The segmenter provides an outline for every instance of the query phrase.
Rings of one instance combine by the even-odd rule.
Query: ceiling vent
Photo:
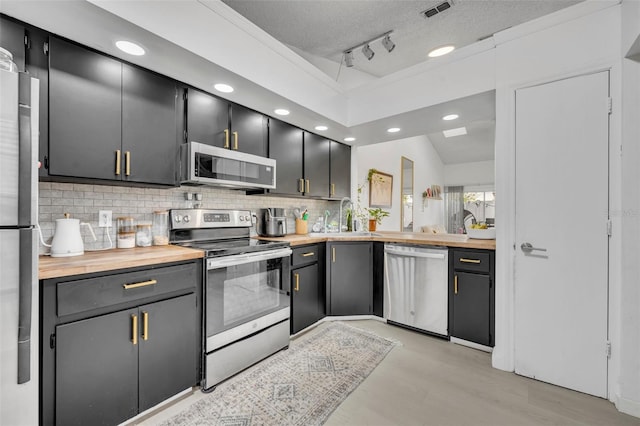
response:
[[[448,0],[434,7],[421,12],[419,13],[425,18],[430,18],[441,12],[442,12],[450,8],[453,4],[452,0]]]

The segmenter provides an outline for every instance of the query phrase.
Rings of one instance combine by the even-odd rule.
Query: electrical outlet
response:
[[[111,227],[112,225],[112,211],[108,210],[100,210],[99,213],[99,217],[98,226],[101,227]]]

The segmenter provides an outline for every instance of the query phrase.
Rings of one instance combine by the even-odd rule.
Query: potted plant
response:
[[[375,231],[377,224],[381,224],[383,218],[389,216],[389,212],[385,211],[380,208],[370,208],[366,210],[368,210],[369,214],[369,231]]]

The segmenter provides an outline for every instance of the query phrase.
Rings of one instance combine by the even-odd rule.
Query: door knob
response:
[[[545,248],[539,248],[535,247],[531,244],[527,242],[523,243],[522,243],[520,247],[522,251],[526,253],[530,253],[534,251],[538,251],[545,252],[548,250]]]

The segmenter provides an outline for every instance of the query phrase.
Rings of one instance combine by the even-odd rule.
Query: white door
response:
[[[607,397],[607,357],[606,353],[608,308],[608,201],[609,111],[608,107],[609,73],[605,71],[576,77],[518,90],[516,94],[516,194],[515,315],[515,373],[601,397]],[[528,243],[535,249],[521,248]]]

